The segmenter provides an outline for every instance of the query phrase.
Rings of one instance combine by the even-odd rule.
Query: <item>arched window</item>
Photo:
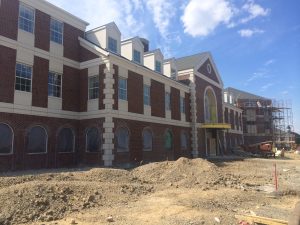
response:
[[[57,140],[57,146],[58,152],[65,153],[73,152],[74,150],[74,142],[75,140],[73,130],[70,128],[64,128],[59,131],[59,132]]]
[[[164,148],[167,150],[171,150],[172,148],[173,143],[173,139],[172,134],[170,130],[167,130],[164,136]]]
[[[184,131],[182,131],[181,134],[180,138],[181,144],[181,149],[186,150],[188,147],[188,136],[186,132]]]
[[[144,129],[142,136],[143,134],[143,150],[146,151],[151,151],[152,149],[152,144],[153,140],[152,133],[150,129]]]
[[[11,128],[6,124],[2,123],[0,123],[0,154],[10,154],[12,153],[13,145],[13,132]]]
[[[214,93],[212,89],[208,88],[205,93],[204,100],[204,106],[205,122],[208,123],[213,123],[217,122],[217,108],[216,99]]]
[[[87,130],[86,137],[86,150],[89,152],[98,152],[100,149],[101,144],[100,137],[99,133],[97,128],[93,127]]]
[[[120,152],[128,152],[129,150],[129,132],[127,128],[122,127],[118,129],[116,133],[117,147],[117,151]]]
[[[27,140],[27,153],[46,153],[47,151],[47,140],[48,138],[46,130],[42,127],[40,126],[34,126],[36,127],[32,127],[28,133]]]

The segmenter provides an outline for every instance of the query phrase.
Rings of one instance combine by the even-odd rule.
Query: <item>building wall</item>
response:
[[[18,26],[18,15],[19,11],[18,9],[19,1],[17,0],[3,0],[1,1],[0,10],[0,35],[10,39],[17,40]]]

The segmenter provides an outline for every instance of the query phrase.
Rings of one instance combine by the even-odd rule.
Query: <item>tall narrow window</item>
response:
[[[48,96],[57,97],[61,97],[61,82],[62,76],[60,74],[53,72],[49,72],[48,75]]]
[[[122,127],[118,129],[116,133],[117,145],[117,151],[120,152],[128,152],[129,150],[129,132],[127,128]]]
[[[28,133],[27,140],[27,153],[46,153],[47,151],[47,139],[48,137],[46,131],[43,127],[39,126],[34,126],[36,127],[32,127]]]
[[[146,85],[144,85],[144,105],[146,105],[150,106],[150,86]]]
[[[58,135],[57,144],[58,152],[65,153],[73,152],[74,150],[74,140],[75,140],[73,132],[71,128],[65,128],[61,129]]]
[[[119,99],[126,100],[127,100],[127,79],[126,79],[119,77],[118,86],[118,95]]]
[[[169,110],[167,111],[171,110],[171,103],[170,94],[171,93],[167,92],[165,94],[165,106],[166,110]]]
[[[181,113],[185,113],[185,98],[184,97],[180,97],[180,109]]]
[[[0,155],[3,154],[8,154],[12,153],[13,143],[13,132],[11,128],[6,124],[0,123]]]
[[[113,38],[109,37],[108,38],[108,49],[113,52],[116,53],[117,53],[117,40]]]
[[[62,44],[63,42],[63,23],[59,21],[52,18],[51,17],[50,32],[50,40],[59,44]]]
[[[167,130],[164,136],[164,147],[166,150],[170,150],[172,149],[173,141],[172,134],[170,130]]]
[[[89,152],[98,152],[100,150],[100,146],[101,144],[98,129],[94,127],[90,128],[89,128],[86,134],[86,150]]]
[[[89,77],[89,83],[88,81],[89,89],[89,99],[97,99],[99,96],[99,77],[98,75],[96,76]]]
[[[151,151],[152,149],[152,142],[153,142],[152,140],[153,138],[151,130],[147,129],[146,128],[143,132],[143,150],[146,151]]]
[[[18,63],[16,65],[16,78],[15,89],[21,91],[31,92],[31,87],[32,71],[32,67],[22,64]]]
[[[161,73],[162,71],[162,65],[160,61],[156,60],[155,63],[155,71]]]
[[[136,50],[134,50],[134,55],[133,60],[138,63],[141,63],[141,52]]]
[[[188,144],[188,136],[186,132],[184,131],[182,131],[181,134],[180,138],[181,144],[181,149],[185,150],[186,148],[187,150]]]
[[[19,9],[19,17],[18,21],[19,25],[19,29],[21,29],[28,32],[33,33],[34,31],[34,15],[35,13],[34,9],[31,8],[23,4],[20,4]]]

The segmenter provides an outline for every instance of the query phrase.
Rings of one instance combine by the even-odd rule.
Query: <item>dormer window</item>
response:
[[[111,52],[117,53],[117,40],[113,38],[109,37],[108,38],[108,50],[113,51]]]
[[[134,62],[141,63],[141,52],[136,50],[134,50],[133,59]]]
[[[161,73],[162,71],[162,65],[160,61],[156,60],[155,63],[155,71]]]

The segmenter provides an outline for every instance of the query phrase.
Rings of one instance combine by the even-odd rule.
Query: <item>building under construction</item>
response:
[[[229,96],[229,100],[235,105],[243,110],[243,120],[244,144],[249,145],[269,141],[273,141],[273,142],[277,148],[285,148],[289,149],[294,142],[295,142],[295,138],[293,132],[293,122],[292,105],[290,101],[278,100],[274,100],[263,97],[229,87],[224,90],[224,95]]]

